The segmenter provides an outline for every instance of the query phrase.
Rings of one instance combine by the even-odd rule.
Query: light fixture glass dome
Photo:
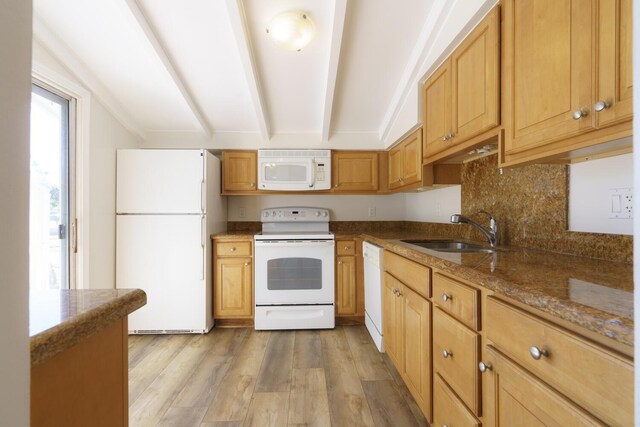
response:
[[[307,12],[296,10],[291,10],[279,14],[273,18],[267,27],[266,31],[273,42],[278,46],[284,49],[299,51],[307,45],[312,39],[315,33],[315,24]]]

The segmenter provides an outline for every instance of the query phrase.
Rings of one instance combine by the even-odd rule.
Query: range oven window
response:
[[[322,289],[322,263],[321,259],[288,257],[268,260],[267,265],[267,290],[317,290]]]

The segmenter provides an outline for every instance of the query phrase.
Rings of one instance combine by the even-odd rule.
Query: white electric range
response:
[[[329,210],[320,208],[292,207],[266,209],[262,211],[262,233],[255,235],[255,330],[284,329],[326,329],[335,327],[334,292],[334,235],[329,232]]]

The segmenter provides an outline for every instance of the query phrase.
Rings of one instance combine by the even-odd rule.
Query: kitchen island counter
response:
[[[102,329],[111,323],[124,317],[146,304],[146,295],[141,289],[106,289],[102,290],[58,290],[30,291],[30,311],[31,361],[32,367],[37,366],[60,353],[79,343],[94,333]]]
[[[549,252],[519,247],[506,247],[494,253],[450,253],[420,248],[400,241],[409,240],[451,239],[451,237],[427,235],[411,232],[382,232],[362,235],[363,239],[404,257],[477,284],[495,293],[597,334],[602,335],[626,346],[633,346],[634,339],[633,304],[633,266],[630,264]]]

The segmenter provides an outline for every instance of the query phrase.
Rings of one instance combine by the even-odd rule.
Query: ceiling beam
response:
[[[453,2],[445,0],[435,0],[431,8],[406,66],[400,80],[381,125],[379,131],[380,139],[384,142],[388,136],[394,123],[398,116],[406,98],[420,76],[421,67],[433,48],[433,42],[435,38],[444,24],[446,11],[449,10]]]
[[[165,46],[158,38],[149,21],[136,0],[124,0],[145,35],[178,89],[180,93],[190,109],[202,131],[209,137],[212,135],[212,127],[196,102],[193,95],[184,83],[184,79],[177,69]]]
[[[242,0],[225,0],[225,2],[234,36],[243,68],[250,95],[252,100],[261,137],[266,141],[270,140],[270,125],[268,112],[264,98],[251,44],[246,17]]]
[[[40,44],[65,67],[68,72],[73,75],[88,89],[95,95],[109,112],[130,132],[136,135],[142,139],[146,139],[146,134],[142,130],[141,126],[131,118],[135,116],[115,99],[107,88],[93,73],[84,63],[38,16],[34,14],[33,21],[33,29],[34,39]]]
[[[328,66],[324,88],[324,96],[323,113],[321,137],[324,142],[329,140],[330,134],[332,114],[339,61],[344,28],[347,5],[347,0],[333,0],[332,15],[330,20],[333,24],[332,29],[328,62]]]

